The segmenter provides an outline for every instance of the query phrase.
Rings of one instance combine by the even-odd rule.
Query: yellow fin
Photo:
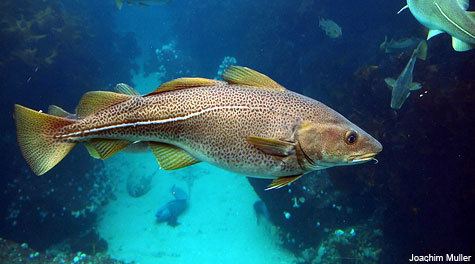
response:
[[[293,143],[276,139],[266,138],[260,137],[250,136],[246,138],[247,142],[254,146],[263,152],[270,155],[284,157],[288,156],[295,153],[295,144]]]
[[[15,105],[14,116],[16,122],[17,138],[22,153],[28,163],[36,175],[41,175],[47,172],[63,159],[72,149],[76,143],[66,142],[54,137],[56,132],[63,127],[74,123],[76,121],[39,112],[19,105]]]
[[[124,83],[120,83],[118,84],[117,84],[114,90],[115,90],[115,92],[127,95],[136,96],[140,96],[140,94],[132,87]]]
[[[280,177],[272,181],[271,184],[269,184],[265,190],[278,189],[287,185],[295,181],[301,177],[303,176],[303,174],[301,175],[300,175]]]
[[[156,142],[150,142],[149,145],[159,164],[162,169],[167,170],[173,170],[189,166],[201,161],[199,161],[184,150],[178,147],[168,144]]]
[[[106,139],[92,139],[86,143],[86,147],[90,155],[95,158],[106,159],[112,156],[118,152],[126,148],[131,142],[126,140]]]
[[[164,83],[154,91],[152,93],[148,94],[147,95],[147,96],[165,92],[170,91],[185,89],[196,87],[200,87],[213,86],[219,83],[215,80],[203,78],[187,77],[185,78],[180,78]]]
[[[75,115],[66,111],[60,107],[55,105],[50,105],[48,109],[48,114],[53,115],[59,117],[67,118],[71,118]]]
[[[110,92],[106,91],[91,91],[93,92],[88,92],[84,94],[79,103],[76,110],[78,116],[82,118],[98,112],[113,105],[129,100],[132,96],[119,93]]]
[[[101,157],[97,150],[95,148],[90,142],[85,142],[85,144],[84,144],[87,150],[91,157],[95,158],[96,159],[101,159]]]
[[[262,88],[284,92],[286,89],[282,86],[267,76],[263,74],[249,68],[240,66],[231,66],[225,70],[222,77],[225,81],[231,84],[235,84],[244,85]]]

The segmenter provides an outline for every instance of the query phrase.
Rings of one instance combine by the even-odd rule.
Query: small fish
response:
[[[170,2],[172,0],[115,0],[116,5],[119,10],[121,9],[124,3],[131,4],[136,4],[144,6],[147,6],[151,4],[165,4]]]
[[[158,223],[167,222],[168,225],[175,227],[179,224],[177,220],[180,215],[187,209],[188,203],[188,199],[187,201],[188,195],[184,191],[174,185],[172,188],[172,193],[175,197],[175,200],[170,201],[159,209],[156,214],[156,220]]]
[[[409,96],[412,91],[418,90],[422,88],[421,84],[413,81],[413,72],[416,60],[418,58],[425,60],[427,55],[427,44],[425,41],[421,41],[418,46],[414,51],[411,57],[406,66],[398,78],[395,80],[391,78],[386,78],[385,81],[388,86],[392,89],[391,108],[396,110],[400,109],[405,101]]]
[[[181,200],[186,200],[188,199],[188,195],[185,191],[180,188],[173,185],[172,190],[171,188],[172,195],[176,198],[174,199]]]
[[[320,18],[319,21],[319,26],[325,33],[328,37],[333,38],[338,38],[342,36],[342,29],[337,23],[333,21],[328,19]]]
[[[223,81],[200,78],[180,78],[163,84],[152,93],[142,96],[129,89],[124,89],[123,93],[100,91],[87,92],[82,98],[76,110],[75,119],[68,116],[46,114],[15,104],[15,116],[18,142],[23,155],[35,174],[42,175],[51,169],[67,155],[77,143],[84,143],[92,157],[106,159],[133,144],[144,142],[149,146],[162,169],[171,170],[182,168],[204,161],[234,172],[253,177],[275,179],[267,189],[280,188],[309,172],[332,167],[358,164],[372,160],[383,148],[377,140],[332,109],[317,101],[286,89],[265,75],[245,67],[233,66],[224,71]]]
[[[466,11],[469,6],[469,0],[407,0],[407,5],[402,8],[398,13],[402,12],[404,9],[408,8],[417,20],[423,25],[429,29],[427,40],[441,33],[447,33],[452,36],[452,43],[453,49],[460,52],[469,50],[475,48],[475,12],[470,11]]]
[[[268,222],[270,219],[270,215],[267,207],[263,201],[262,200],[258,200],[253,204],[254,212],[255,210],[257,224],[260,224],[261,217],[267,220]]]
[[[409,38],[397,39],[399,40],[391,39],[389,42],[387,36],[385,36],[385,38],[384,42],[380,44],[380,50],[384,51],[386,53],[394,53],[396,52],[414,48],[420,43],[422,39],[413,37]]]

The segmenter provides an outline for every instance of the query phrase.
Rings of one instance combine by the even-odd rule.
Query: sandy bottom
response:
[[[108,204],[101,213],[98,224],[98,232],[109,243],[109,254],[115,258],[127,261],[135,261],[140,264],[157,263],[295,263],[295,256],[278,245],[279,240],[274,227],[267,223],[257,224],[252,205],[258,198],[245,177],[227,172],[203,163],[172,172],[159,170],[153,177],[151,190],[142,197],[134,198],[128,195],[126,188],[126,180],[129,175],[146,175],[153,174],[158,166],[151,153],[146,154],[120,154],[106,161],[106,170],[117,177],[119,181],[116,200]],[[155,213],[158,208],[173,198],[169,190],[174,184],[188,191],[190,196],[189,207],[178,219],[180,225],[174,228],[165,223],[159,224],[155,222]]]

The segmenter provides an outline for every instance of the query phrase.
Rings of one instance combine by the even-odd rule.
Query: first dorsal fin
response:
[[[269,89],[283,92],[287,90],[282,86],[267,76],[263,74],[249,68],[240,66],[229,66],[223,74],[222,79],[231,84],[245,85],[250,86]]]
[[[285,186],[295,181],[304,175],[296,175],[294,176],[290,176],[280,177],[276,179],[273,180],[270,185],[269,184],[265,190],[277,189]]]
[[[129,100],[132,96],[124,94],[105,91],[94,91],[85,93],[79,103],[76,110],[77,114],[81,118],[88,116],[116,104]]]
[[[197,87],[201,87],[212,86],[217,85],[218,81],[210,79],[194,77],[186,77],[184,78],[180,78],[164,83],[157,88],[156,90],[146,96],[148,96],[153,95],[164,92],[190,88]]]
[[[128,85],[124,83],[121,83],[117,84],[114,90],[118,93],[135,96],[140,96],[140,95],[135,89]]]
[[[150,142],[149,145],[159,164],[162,169],[167,170],[173,170],[189,166],[201,161],[199,161],[184,150],[180,148],[173,145],[157,142]]]
[[[75,115],[71,113],[70,113],[58,106],[54,105],[50,105],[48,109],[48,114],[53,115],[58,117],[69,118],[73,117]]]

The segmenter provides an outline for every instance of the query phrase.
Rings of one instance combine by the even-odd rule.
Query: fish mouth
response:
[[[367,154],[351,156],[350,157],[348,160],[350,164],[355,164],[367,162],[373,160],[377,163],[374,164],[378,163],[378,160],[374,157],[379,153],[367,153]]]

